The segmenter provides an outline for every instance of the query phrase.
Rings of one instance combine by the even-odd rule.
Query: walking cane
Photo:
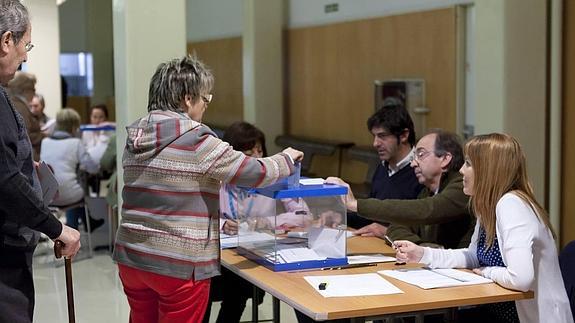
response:
[[[69,323],[75,323],[73,288],[72,274],[71,259],[66,257],[64,259],[65,263],[66,285],[67,293],[67,297],[68,313]],[[62,257],[61,251],[64,246],[63,242],[56,240],[54,246],[54,251],[55,255],[58,259]]]

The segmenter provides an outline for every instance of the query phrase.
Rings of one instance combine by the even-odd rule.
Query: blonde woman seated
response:
[[[503,287],[521,291],[534,290],[534,299],[486,305],[480,308],[479,314],[489,316],[490,321],[517,322],[573,322],[573,318],[561,275],[554,236],[546,212],[536,200],[528,179],[524,155],[518,142],[510,135],[493,133],[474,137],[465,145],[465,162],[460,171],[463,176],[463,190],[465,194],[471,196],[470,205],[477,217],[477,223],[469,248],[444,250],[421,247],[407,241],[395,241],[398,261],[423,263],[434,268],[472,268],[475,273],[491,279]]]
[[[59,185],[58,193],[52,204],[59,207],[68,207],[79,203],[83,201],[85,193],[77,174],[78,168],[91,174],[97,173],[99,168],[97,163],[92,160],[81,141],[77,136],[78,131],[80,124],[80,116],[75,110],[68,108],[64,108],[56,115],[56,127],[54,132],[51,137],[45,138],[42,142],[41,159],[51,166],[58,181]],[[86,219],[84,205],[69,208],[66,212],[67,225],[75,229],[78,229],[78,223],[80,218]],[[91,231],[102,225],[104,221],[103,219],[95,220],[88,216],[90,223],[90,227]]]

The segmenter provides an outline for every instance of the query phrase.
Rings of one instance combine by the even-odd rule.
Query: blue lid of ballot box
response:
[[[299,185],[299,187],[289,188],[286,180],[284,179],[266,187],[249,189],[250,193],[260,194],[274,199],[308,197],[317,197],[326,196],[343,195],[347,195],[347,187],[333,184],[311,185]]]

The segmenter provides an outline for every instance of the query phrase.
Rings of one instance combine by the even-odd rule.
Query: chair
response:
[[[559,255],[559,262],[566,290],[570,303],[572,313],[575,317],[575,258],[575,240],[567,244],[564,248]]]
[[[363,146],[355,146],[348,149],[347,152],[348,155],[351,160],[356,160],[364,163],[368,165],[368,169],[363,183],[350,183],[351,188],[356,198],[368,198],[371,190],[371,186],[373,177],[377,168],[381,161],[378,155],[373,147]]]
[[[301,164],[301,169],[302,175],[312,177],[314,175],[310,173],[311,165],[314,155],[332,156],[337,151],[339,152],[338,169],[338,177],[341,177],[341,170],[343,150],[353,146],[354,142],[342,142],[338,141],[314,139],[310,138],[285,135],[281,135],[275,138],[275,143],[279,146],[284,148],[289,147],[302,151],[304,154],[304,158]]]
[[[103,197],[85,197],[86,214],[95,220],[104,219],[104,223],[101,228],[95,229],[90,235],[90,244],[94,244],[94,248],[98,249],[104,246],[111,251],[113,232],[113,226],[111,224],[108,206],[106,199]]]

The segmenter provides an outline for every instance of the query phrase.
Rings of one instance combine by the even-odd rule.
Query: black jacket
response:
[[[0,86],[0,249],[9,248],[27,249],[35,247],[39,236],[32,230],[41,231],[53,239],[59,236],[62,230],[62,224],[51,213],[43,201],[41,191],[32,159],[32,149],[22,117],[15,111],[4,89]]]

